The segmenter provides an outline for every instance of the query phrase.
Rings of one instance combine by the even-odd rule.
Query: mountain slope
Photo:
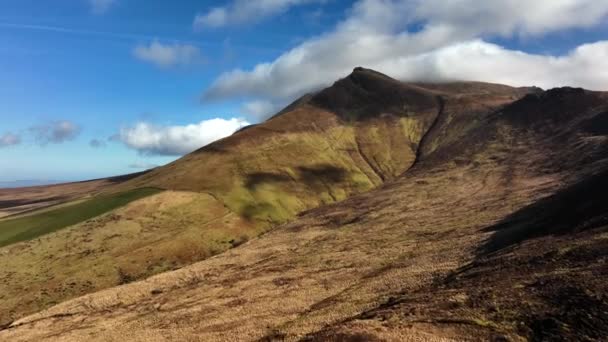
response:
[[[419,145],[431,145],[430,133],[450,116],[460,117],[456,110],[444,111],[445,103],[460,103],[453,108],[468,106],[476,110],[464,110],[469,115],[480,118],[531,91],[489,84],[418,85],[404,84],[374,71],[357,68],[352,74],[319,93],[304,97],[264,123],[244,129],[231,136],[204,147],[168,165],[103,188],[104,194],[119,193],[140,188],[159,188],[171,191],[141,200],[108,214],[30,241],[10,245],[0,249],[0,262],[14,265],[0,270],[0,292],[5,293],[0,303],[0,325],[70,298],[179,268],[220,253],[264,232],[276,225],[293,219],[299,212],[345,199],[354,194],[365,192],[395,178],[412,167],[421,156]],[[460,121],[450,120],[451,125]]]
[[[445,85],[405,85],[394,90],[414,93],[418,110],[434,103],[424,130],[405,151],[404,173],[391,173],[377,147],[370,143],[367,158],[353,159],[371,182],[373,175],[383,174],[387,180],[380,188],[302,213],[298,218],[234,249],[179,270],[72,300],[18,321],[0,333],[0,339],[21,340],[204,340],[448,340],[529,339],[571,335],[572,328],[583,323],[585,337],[599,339],[605,336],[606,287],[601,280],[607,272],[605,249],[606,233],[604,216],[608,213],[603,203],[608,137],[608,94],[564,87],[548,91],[466,83]],[[276,116],[269,124],[250,128],[171,165],[131,181],[129,186],[150,185],[180,188],[184,178],[199,186],[213,184],[195,171],[214,162],[207,155],[243,149],[257,131],[262,138],[258,145],[262,151],[273,135],[263,133],[269,126],[282,133],[279,146],[288,146],[292,141],[306,142],[302,135],[280,130],[294,111]],[[327,108],[333,111],[332,117],[343,122],[354,118],[353,131],[388,114],[394,116],[399,107],[391,102],[377,111],[384,98],[370,95],[354,114],[349,108],[350,100],[341,100],[359,80],[347,80],[347,87],[331,90],[333,96],[312,97],[299,115],[314,115],[314,122],[324,122]],[[238,210],[222,183],[213,188],[231,210]],[[339,141],[354,150],[360,136],[354,133]],[[268,190],[282,199],[288,180]],[[246,187],[247,173],[227,173]],[[278,168],[294,168],[291,160],[277,159]],[[299,197],[309,193],[306,182],[295,187]],[[339,161],[347,156],[338,148],[330,153]],[[277,184],[276,170],[261,178]],[[368,96],[363,85],[354,91],[357,97]],[[241,151],[248,163],[254,164],[254,156]],[[302,152],[303,160],[320,157]],[[185,162],[198,168],[177,167]],[[315,150],[312,142],[301,150]],[[418,88],[425,94],[418,102]],[[180,176],[172,179],[170,169]],[[556,286],[543,286],[554,280]]]

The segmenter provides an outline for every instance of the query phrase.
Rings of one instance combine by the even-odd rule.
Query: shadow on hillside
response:
[[[346,178],[347,172],[344,168],[337,167],[330,165],[324,164],[311,167],[298,167],[298,170],[301,180],[308,185],[313,184],[318,181],[322,181],[328,183],[335,183],[342,182]]]
[[[245,187],[250,190],[255,190],[259,185],[266,184],[280,183],[289,181],[292,179],[288,176],[283,174],[274,173],[270,172],[257,172],[251,173],[246,175]]]
[[[246,175],[245,186],[249,191],[255,191],[259,186],[268,184],[273,185],[291,182],[296,185],[304,186],[309,188],[316,192],[323,192],[327,191],[331,192],[332,185],[343,182],[348,177],[348,171],[345,169],[326,164],[320,164],[312,166],[302,166],[296,168],[297,174],[293,177],[285,172],[284,174],[269,172],[257,172]],[[284,213],[293,209],[288,207],[278,208],[284,204],[271,203],[260,199],[243,207],[239,214],[249,221],[255,218],[269,218],[274,221],[277,218],[285,218]]]
[[[608,111],[596,115],[592,118],[584,122],[582,128],[584,132],[594,135],[608,135]]]
[[[259,172],[251,173],[246,175],[245,186],[250,190],[254,190],[259,186],[265,184],[272,184],[283,183],[291,181],[296,181],[301,183],[314,189],[329,184],[339,183],[345,180],[348,174],[346,169],[327,164],[320,164],[313,166],[305,166],[297,167],[297,179],[292,178],[290,175],[271,172]]]
[[[602,226],[608,224],[608,171],[604,171],[569,187],[553,195],[540,200],[512,214],[500,223],[484,230],[495,232],[490,238],[477,252],[482,255],[503,249],[533,238],[551,235],[560,235],[573,233]]]

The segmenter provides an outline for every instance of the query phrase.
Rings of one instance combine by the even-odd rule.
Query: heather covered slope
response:
[[[373,191],[348,198],[342,202],[306,211],[295,220],[241,246],[188,267],[142,281],[79,298],[18,321],[0,333],[0,338],[16,340],[201,340],[440,340],[537,339],[554,337],[604,339],[606,288],[601,280],[606,275],[604,185],[608,140],[605,115],[608,110],[607,94],[567,88],[542,92],[534,89],[520,100],[515,93],[507,105],[490,95],[492,105],[466,100],[466,95],[450,95],[452,86],[434,87],[434,94],[441,93],[441,109],[417,146],[414,164],[404,173]]]
[[[171,190],[136,202],[102,216],[32,240],[13,244],[0,249],[0,262],[11,266],[0,269],[0,325],[74,297],[186,266],[238,245],[278,224],[292,220],[298,212],[342,200],[354,194],[365,192],[406,172],[420,157],[421,145],[439,144],[430,138],[440,123],[449,122],[457,133],[449,138],[455,139],[477,124],[468,118],[482,118],[531,90],[487,84],[417,85],[405,84],[370,70],[357,68],[352,74],[319,93],[305,97],[266,122],[243,130],[188,155],[174,163],[102,189],[110,194],[150,187]]]

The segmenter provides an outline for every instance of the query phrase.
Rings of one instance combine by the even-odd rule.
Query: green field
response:
[[[161,192],[162,190],[154,188],[142,188],[116,194],[100,196],[76,204],[70,205],[28,216],[19,218],[0,221],[0,248],[17,242],[30,240],[38,237],[76,224],[87,220],[123,206],[133,201]]]

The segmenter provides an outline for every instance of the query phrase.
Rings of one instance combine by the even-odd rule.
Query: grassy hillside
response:
[[[56,209],[46,210],[39,213],[13,219],[7,219],[0,221],[0,247],[6,246],[17,242],[30,240],[87,220],[100,215],[127,204],[138,199],[158,193],[161,190],[152,188],[143,188],[110,195],[99,196],[73,205],[62,206]]]
[[[19,267],[5,269],[4,291],[11,294],[3,300],[6,321],[46,307],[58,301],[191,264],[231,248],[280,224],[291,221],[301,212],[326,204],[336,203],[395,179],[419,162],[421,145],[427,145],[428,135],[447,112],[454,117],[447,125],[457,122],[469,111],[451,112],[444,110],[454,101],[476,108],[482,118],[523,93],[518,89],[503,87],[488,93],[480,83],[463,94],[446,90],[404,84],[372,71],[357,69],[353,74],[315,95],[304,98],[264,123],[240,131],[229,137],[204,147],[168,165],[105,189],[108,195],[145,187],[168,189],[167,197],[174,193],[191,199],[178,205],[161,193],[136,202],[104,216],[28,243],[16,244],[0,249],[0,255],[11,256],[11,262]],[[7,298],[22,298],[26,292],[32,293],[27,305]],[[51,271],[31,273],[38,265],[50,266]],[[167,200],[166,209],[155,209]]]
[[[605,340],[608,304],[606,279],[607,267],[606,189],[608,126],[604,116],[608,109],[608,95],[564,89],[535,94],[488,112],[479,111],[480,103],[467,102],[477,115],[461,109],[463,98],[446,96],[443,114],[431,129],[436,133],[422,144],[430,149],[406,173],[367,193],[351,196],[347,200],[307,211],[294,220],[240,246],[191,266],[59,304],[51,309],[15,322],[10,328],[0,332],[0,339],[20,341],[37,340],[132,340],[361,341],[463,340],[467,341],[510,340]],[[289,178],[265,174],[252,179],[250,187],[260,186],[259,180],[281,184]],[[457,129],[469,127],[459,140]],[[332,178],[339,179],[340,173],[331,171]]]
[[[26,313],[33,312],[79,295],[141,279],[157,273],[173,270],[217,254],[245,242],[261,232],[237,215],[231,212],[209,195],[189,192],[157,191],[147,191],[147,197],[131,202],[123,207],[89,220],[31,240],[10,245],[0,249],[0,293],[0,326]]]

